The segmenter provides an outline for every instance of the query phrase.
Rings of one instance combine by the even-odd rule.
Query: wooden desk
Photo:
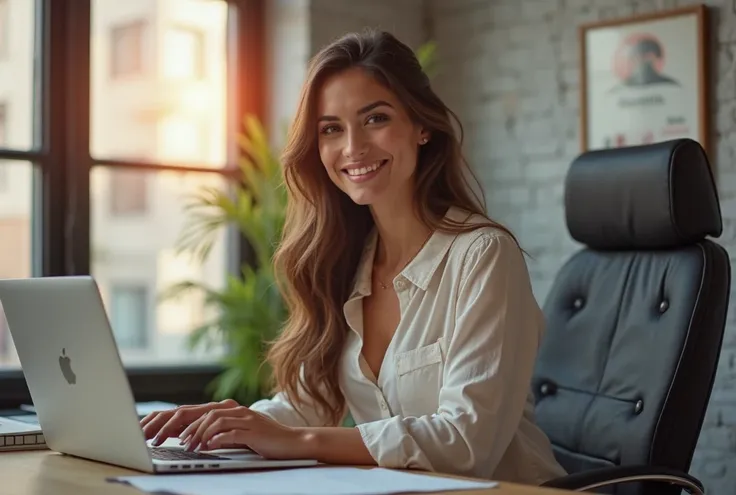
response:
[[[106,478],[114,476],[144,474],[138,472],[101,463],[70,457],[46,450],[36,451],[8,452],[0,453],[0,494],[9,495],[142,495],[140,491],[127,485],[106,482]],[[463,491],[458,493],[464,495],[565,495],[573,492],[552,490],[513,484],[502,483],[498,488],[478,491]]]

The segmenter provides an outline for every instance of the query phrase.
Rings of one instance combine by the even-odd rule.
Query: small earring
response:
[[[428,141],[427,137],[423,137],[421,141],[421,144],[426,144]]]

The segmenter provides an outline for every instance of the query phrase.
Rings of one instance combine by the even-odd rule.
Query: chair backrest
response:
[[[571,164],[565,183],[565,212],[569,234],[583,246],[561,268],[543,305],[548,326],[535,371],[533,385],[537,401],[536,412],[538,423],[550,437],[558,460],[570,474],[599,467],[637,465],[656,465],[688,472],[712,389],[723,336],[729,297],[731,268],[727,251],[706,237],[721,235],[722,221],[716,188],[706,154],[698,143],[687,138],[649,145],[584,153]],[[647,493],[643,487],[630,487],[615,493]],[[667,493],[660,484],[656,493]]]

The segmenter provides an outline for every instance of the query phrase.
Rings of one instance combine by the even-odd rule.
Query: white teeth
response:
[[[348,169],[347,171],[350,176],[360,176],[372,172],[376,170],[381,166],[381,161],[374,163],[367,167],[362,167],[358,169]]]

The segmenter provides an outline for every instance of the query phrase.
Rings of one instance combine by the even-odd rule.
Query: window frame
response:
[[[220,169],[203,166],[179,166],[141,161],[110,160],[93,157],[90,150],[90,130],[91,0],[36,0],[34,50],[40,55],[36,61],[34,77],[35,98],[34,119],[35,147],[29,150],[0,148],[0,159],[13,166],[12,161],[29,162],[36,166],[32,228],[33,276],[89,275],[90,271],[90,176],[95,166],[150,171],[170,170],[213,173],[238,181],[236,134],[241,131],[242,117],[246,114],[257,115],[266,125],[265,45],[265,0],[225,0],[229,5],[227,34],[228,82],[228,142],[227,166]],[[210,401],[206,386],[223,370],[220,364],[197,365],[125,367],[132,392],[136,401],[161,400],[180,404]],[[0,370],[0,410],[15,410],[22,404],[31,404],[31,397],[21,370]],[[231,267],[235,273],[239,264],[253,261],[252,251],[243,236],[234,233],[231,237]]]

